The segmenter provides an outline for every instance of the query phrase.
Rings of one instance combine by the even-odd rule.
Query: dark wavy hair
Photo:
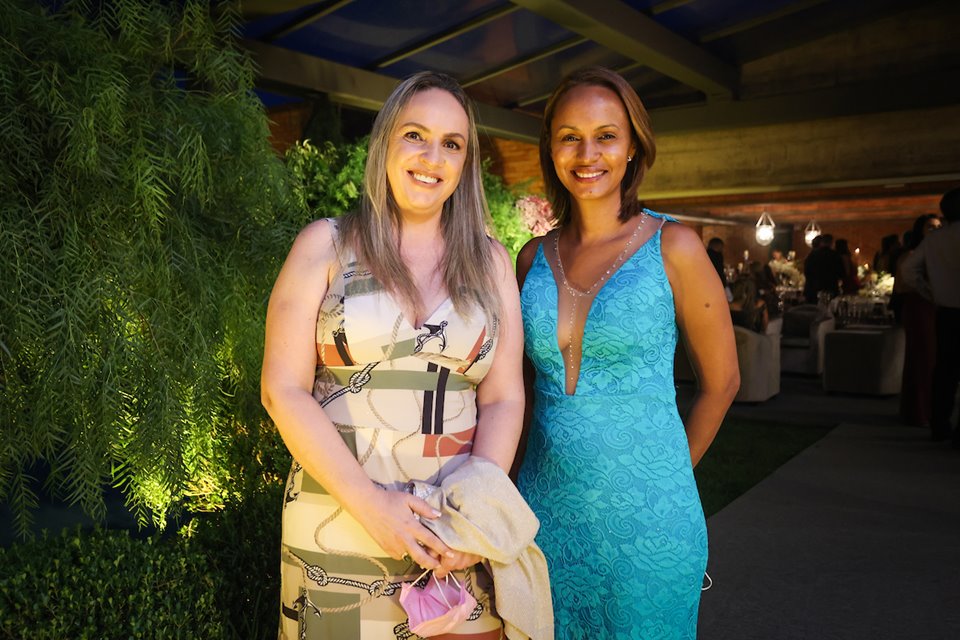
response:
[[[960,186],[947,192],[942,198],[940,202],[940,209],[946,219],[950,222],[960,221]]]
[[[910,240],[908,246],[909,249],[915,249],[920,243],[926,235],[926,227],[928,220],[940,217],[935,214],[923,214],[916,219],[910,233]]]
[[[557,175],[552,158],[551,128],[555,110],[562,97],[572,89],[579,86],[598,86],[608,88],[618,95],[623,104],[631,124],[631,138],[635,148],[634,161],[628,163],[626,171],[621,183],[621,210],[619,218],[623,221],[640,214],[643,208],[637,194],[646,171],[654,162],[656,154],[656,145],[648,113],[633,87],[617,73],[602,67],[588,67],[572,73],[562,80],[547,102],[541,128],[539,148],[540,163],[548,198],[551,202],[557,226],[565,225],[569,220],[572,203],[570,195]]]

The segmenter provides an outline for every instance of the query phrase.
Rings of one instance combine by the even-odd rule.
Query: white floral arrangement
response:
[[[768,264],[779,282],[784,282],[790,286],[796,287],[802,284],[802,277],[794,262],[789,260],[771,260]]]
[[[886,272],[881,272],[877,273],[870,273],[863,282],[865,282],[865,286],[860,289],[859,294],[862,296],[874,297],[889,296],[893,293],[894,279],[894,275]]]
[[[889,273],[882,273],[878,279],[875,289],[878,295],[888,296],[892,294],[894,283],[894,275]]]

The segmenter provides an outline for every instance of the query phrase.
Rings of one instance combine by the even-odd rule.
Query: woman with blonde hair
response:
[[[448,637],[500,638],[504,626],[490,597],[491,581],[476,554],[452,548],[430,529],[441,518],[440,505],[429,503],[410,489],[417,483],[437,487],[471,459],[483,459],[505,476],[514,458],[522,421],[521,340],[518,293],[507,252],[486,234],[487,210],[481,187],[476,124],[468,98],[454,80],[440,73],[419,73],[400,83],[376,117],[370,141],[360,209],[339,220],[317,220],[299,234],[279,275],[269,303],[262,379],[263,401],[294,458],[284,497],[281,638],[406,638],[412,633],[400,599],[402,582],[414,583],[426,567],[443,583],[451,572],[479,604]]]

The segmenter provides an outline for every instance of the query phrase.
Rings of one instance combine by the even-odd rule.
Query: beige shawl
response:
[[[439,487],[414,481],[413,492],[443,514],[434,520],[424,518],[422,522],[451,548],[481,556],[487,560],[494,583],[496,612],[504,622],[506,636],[511,640],[554,640],[554,626],[550,587],[545,556],[533,541],[540,523],[512,482],[499,466],[489,460],[472,456],[442,481]]]

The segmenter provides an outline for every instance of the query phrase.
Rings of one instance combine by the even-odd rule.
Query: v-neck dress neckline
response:
[[[567,395],[575,395],[579,385],[583,356],[582,349],[587,335],[588,327],[597,299],[601,297],[611,282],[615,280],[620,272],[633,268],[632,264],[637,257],[642,255],[652,243],[656,244],[655,249],[659,255],[660,237],[665,218],[655,217],[645,210],[644,214],[657,221],[658,228],[640,244],[613,269],[598,289],[590,295],[570,285],[577,293],[575,294],[567,290],[560,267],[560,257],[555,237],[546,236],[541,243],[537,253],[549,266],[557,293],[555,314],[556,320],[556,348],[564,364],[564,390]],[[573,299],[577,295],[579,299],[577,305],[580,309],[573,324],[569,341],[573,341],[575,336],[580,336],[579,344],[580,348],[568,358],[566,354],[569,348],[562,347],[561,328],[570,313],[560,314],[560,306],[566,299],[568,310],[573,304]],[[569,384],[571,370],[576,364],[572,390]],[[559,230],[551,232],[559,234]]]

